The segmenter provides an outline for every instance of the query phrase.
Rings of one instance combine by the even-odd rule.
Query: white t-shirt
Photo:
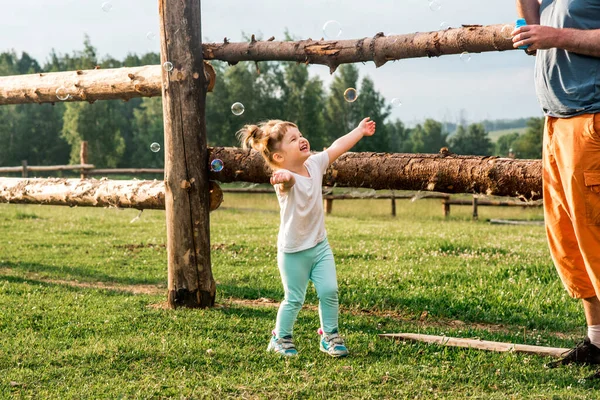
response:
[[[279,191],[279,185],[274,185],[280,206],[280,227],[278,237],[278,250],[288,253],[299,252],[313,247],[326,238],[322,193],[322,184],[323,176],[329,165],[329,153],[323,152],[311,155],[304,164],[310,176],[306,177],[292,172],[296,183],[286,192]]]

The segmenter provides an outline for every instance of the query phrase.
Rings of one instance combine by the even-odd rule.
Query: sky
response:
[[[338,21],[341,30],[340,39],[356,39],[373,36],[378,32],[401,34],[441,30],[442,26],[458,27],[462,24],[510,24],[517,18],[514,1],[498,0],[432,0],[437,3],[430,7],[431,0],[202,0],[202,37],[205,42],[220,42],[226,36],[232,41],[241,41],[243,34],[283,39],[286,30],[299,39],[324,37],[323,27],[328,20]],[[474,54],[467,63],[457,55],[395,61],[376,69],[372,62],[359,65],[361,76],[370,76],[376,87],[391,104],[392,99],[399,99],[402,105],[393,107],[392,116],[412,125],[429,117],[440,121],[457,122],[462,114],[470,123],[486,119],[509,119],[542,115],[535,94],[533,79],[534,58],[517,50]],[[159,52],[158,17],[158,0],[3,0],[3,20],[0,26],[0,51],[26,52],[43,64],[52,50],[64,54],[83,49],[84,35],[88,35],[100,58],[107,56],[122,59],[129,53],[142,54],[149,51]],[[310,72],[329,84],[332,78],[327,66],[310,66]]]

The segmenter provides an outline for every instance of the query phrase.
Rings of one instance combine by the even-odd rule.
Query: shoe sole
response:
[[[344,353],[340,354],[333,354],[326,350],[325,348],[321,347],[320,346],[320,351],[325,353],[335,358],[340,358],[345,357],[349,355],[349,352]]]

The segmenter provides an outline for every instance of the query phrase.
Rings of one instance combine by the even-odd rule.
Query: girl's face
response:
[[[290,127],[286,132],[281,143],[279,152],[283,158],[282,163],[286,164],[290,163],[292,165],[298,163],[303,163],[310,155],[310,145],[307,139],[303,137],[299,130],[294,127]]]

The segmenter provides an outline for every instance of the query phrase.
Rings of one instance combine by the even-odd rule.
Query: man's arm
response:
[[[525,19],[527,23],[531,25],[540,23],[540,5],[542,0],[516,0],[517,13],[520,17]]]

